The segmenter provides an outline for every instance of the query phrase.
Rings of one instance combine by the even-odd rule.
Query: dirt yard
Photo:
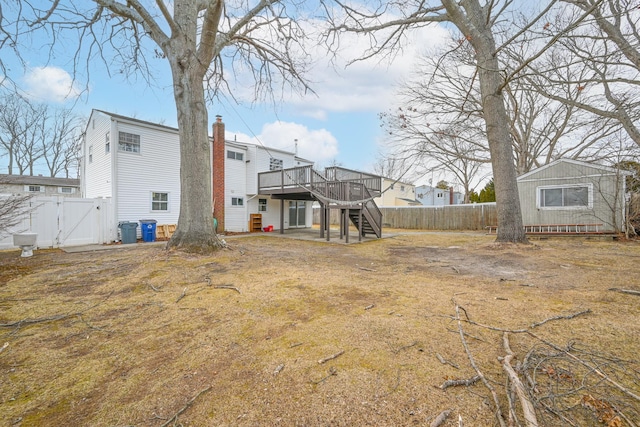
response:
[[[375,241],[346,245],[254,235],[229,239],[229,248],[210,256],[187,255],[151,245],[71,254],[55,250],[37,250],[32,258],[19,258],[19,251],[0,251],[0,425],[10,426],[458,426],[461,419],[468,426],[526,425],[519,396],[507,385],[507,364],[515,369],[540,426],[640,426],[640,275],[640,242],[574,238],[541,240],[527,246],[493,244],[494,236],[469,233],[408,233]],[[514,357],[504,347],[504,330]]]

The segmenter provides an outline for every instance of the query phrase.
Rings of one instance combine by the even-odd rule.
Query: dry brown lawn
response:
[[[494,389],[505,419],[509,418],[506,376],[499,359],[506,355],[501,329],[521,331],[507,335],[516,358],[511,362],[531,392],[540,426],[640,426],[640,376],[640,296],[610,289],[640,290],[640,242],[574,238],[541,240],[527,246],[495,245],[492,236],[470,233],[408,233],[375,241],[346,245],[254,235],[227,240],[230,248],[209,256],[188,255],[151,245],[72,254],[54,250],[38,250],[32,258],[20,259],[18,251],[0,251],[0,424],[7,426],[429,426],[444,409],[452,411],[442,426],[485,426],[497,426],[496,409],[489,386]],[[487,381],[441,389],[445,381],[476,377],[471,360]],[[455,321],[457,305],[462,321]],[[525,425],[517,408],[518,421]]]

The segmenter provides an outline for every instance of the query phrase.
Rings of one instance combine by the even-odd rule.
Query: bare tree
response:
[[[427,164],[437,162],[456,176],[457,180],[463,184],[467,198],[470,193],[472,180],[489,158],[479,85],[474,72],[474,54],[471,46],[459,40],[454,40],[438,52],[426,55],[411,78],[400,86],[399,95],[403,107],[381,114],[383,125],[388,132],[389,146],[393,147],[394,155],[420,160]],[[603,151],[603,141],[616,129],[616,124],[575,107],[552,100],[539,93],[524,78],[513,78],[507,82],[504,90],[517,173],[522,174],[558,158],[570,158],[578,160],[599,160]],[[523,42],[502,47],[501,67],[507,71],[516,69],[523,59],[535,53],[534,39],[524,38]],[[508,39],[513,32],[510,27],[500,32],[501,39]],[[561,91],[566,89],[561,86],[550,89]],[[555,52],[544,53],[553,56]]]
[[[79,152],[79,140],[81,125],[79,118],[75,115],[71,109],[46,105],[32,102],[27,99],[14,94],[5,94],[0,100],[2,107],[0,114],[0,151],[4,152],[8,159],[8,174],[34,175],[35,167],[45,165],[51,177],[57,176],[64,172],[65,176],[69,177],[71,170],[75,169],[74,164]]]
[[[178,225],[168,245],[193,251],[207,251],[221,246],[213,228],[210,154],[205,86],[209,95],[214,95],[226,85],[225,65],[240,65],[252,73],[256,83],[255,90],[256,96],[268,94],[276,83],[307,89],[303,76],[306,60],[302,43],[305,39],[301,15],[296,17],[298,2],[263,1],[226,3],[222,0],[174,0],[169,6],[165,1],[145,2],[138,0],[95,0],[91,1],[65,0],[53,1],[42,9],[30,3],[14,0],[8,4],[13,7],[11,18],[4,5],[0,31],[0,47],[13,48],[19,56],[22,37],[28,37],[35,32],[48,34],[50,40],[65,42],[75,40],[73,59],[76,71],[86,70],[88,61],[102,60],[109,71],[117,64],[124,75],[141,75],[151,80],[149,62],[157,57],[166,60],[171,68],[181,151],[181,195]]]
[[[46,132],[42,139],[44,146],[43,157],[50,175],[52,177],[58,176],[64,173],[65,177],[69,179],[71,170],[78,170],[78,159],[80,151],[80,146],[82,138],[80,118],[68,109],[54,109],[51,113],[51,109],[47,109],[46,122],[47,120]]]
[[[507,81],[499,63],[498,50],[493,32],[496,23],[512,3],[510,0],[481,2],[480,0],[442,0],[430,2],[418,1],[385,2],[369,10],[356,9],[339,2],[342,7],[340,16],[335,17],[334,34],[340,31],[349,31],[360,34],[368,34],[372,40],[372,47],[364,56],[369,57],[399,46],[404,33],[412,28],[440,22],[452,22],[461,34],[461,43],[469,43],[473,49],[475,64],[475,72],[479,83],[480,97],[496,191],[499,231],[498,229],[497,241],[522,242],[527,241],[523,228],[516,178],[516,172],[510,130],[508,125],[509,119],[505,105],[504,90]],[[400,18],[387,18],[393,15]]]
[[[31,194],[22,194],[18,195],[12,194],[4,194],[3,189],[4,185],[9,183],[3,180],[3,177],[0,177],[0,238],[4,237],[12,232],[14,227],[22,221],[24,215],[32,210],[29,201],[31,198]]]
[[[387,154],[380,152],[377,156],[376,160],[373,166],[373,172],[378,175],[395,181],[409,182],[413,176],[409,173],[411,166],[406,164],[406,160]]]
[[[636,2],[625,0],[562,0],[564,7],[557,11],[556,16],[535,30],[539,39],[557,39],[556,53],[547,60],[527,64],[526,79],[536,90],[550,99],[587,112],[600,118],[601,123],[610,128],[609,135],[613,134],[617,128],[623,128],[631,140],[640,146],[640,129],[637,124],[640,119],[640,38],[637,27],[640,14]],[[559,35],[568,22],[580,14],[589,14],[590,19],[585,19],[581,25]],[[566,88],[563,93],[557,92],[558,87]]]

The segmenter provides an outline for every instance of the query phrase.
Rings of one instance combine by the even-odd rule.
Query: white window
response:
[[[593,189],[592,184],[575,184],[577,185],[553,186],[538,187],[537,198],[537,207],[540,209],[564,209],[568,210],[575,209],[589,209],[593,207]]]
[[[140,153],[140,135],[123,132],[119,132],[118,150],[123,152]]]
[[[258,199],[258,211],[261,212],[266,212],[267,210],[267,199]]]
[[[232,197],[232,206],[243,206],[244,204],[244,199],[240,197]]]
[[[283,169],[283,161],[282,159],[270,158],[270,171],[279,170]]]
[[[169,194],[165,192],[151,192],[151,211],[169,211]]]
[[[232,151],[228,150],[227,153],[227,158],[229,159],[233,159],[242,161],[244,158],[244,157],[243,153],[239,152]]]
[[[28,192],[45,192],[45,190],[44,186],[36,185],[26,185],[25,187],[25,191]]]
[[[88,158],[88,162],[91,163],[92,163],[93,157],[93,146],[89,146]]]
[[[74,194],[75,192],[75,188],[73,187],[58,187],[58,192],[64,194]]]
[[[110,151],[110,134],[108,131],[105,135],[105,154],[108,154]]]

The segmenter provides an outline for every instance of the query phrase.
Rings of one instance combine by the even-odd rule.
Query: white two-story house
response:
[[[110,198],[116,224],[125,221],[137,222],[144,219],[156,220],[158,224],[176,224],[179,216],[180,202],[180,153],[178,129],[99,110],[93,110],[87,126],[83,143],[83,160],[81,166],[81,191],[84,198]],[[280,201],[257,194],[258,173],[273,170],[314,164],[290,152],[236,141],[224,140],[224,125],[218,116],[212,132],[218,139],[218,148],[212,137],[212,172],[213,192],[212,209],[219,225],[218,232],[250,232],[252,215],[260,214],[262,228],[272,225],[278,229],[280,214]],[[311,202],[287,201],[287,209],[301,212],[292,224],[289,214],[285,216],[284,228],[312,226]],[[117,239],[117,227],[114,227],[114,240]]]

